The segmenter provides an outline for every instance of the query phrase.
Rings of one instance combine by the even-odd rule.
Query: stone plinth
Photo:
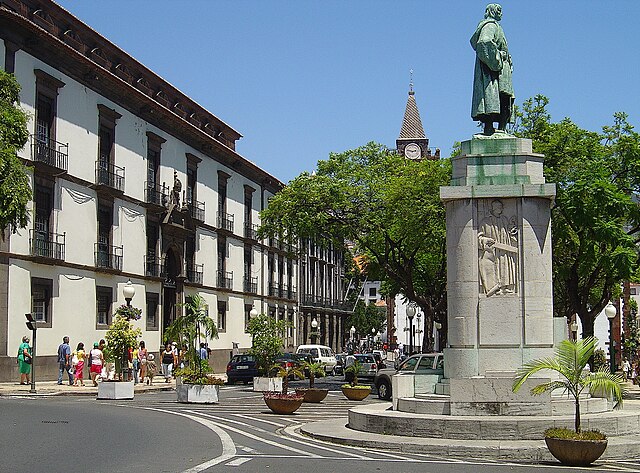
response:
[[[282,392],[282,377],[253,377],[253,391],[258,392]]]
[[[212,404],[217,404],[219,401],[219,393],[220,385],[202,385],[186,384],[182,383],[176,387],[177,397],[178,402],[183,403]]]
[[[128,382],[110,381],[103,381],[98,384],[98,392],[97,399],[115,399],[122,400],[134,398],[134,385],[133,381]]]

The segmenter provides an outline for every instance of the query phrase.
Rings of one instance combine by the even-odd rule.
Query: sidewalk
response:
[[[58,385],[56,381],[48,381],[36,382],[36,394],[30,393],[31,385],[21,385],[17,382],[13,383],[0,383],[0,397],[47,396],[90,396],[97,397],[97,392],[98,388],[93,386],[91,380],[85,380],[85,386],[70,386],[65,381],[62,385]],[[134,392],[138,394],[152,392],[158,392],[171,390],[175,390],[175,379],[172,379],[169,383],[165,383],[164,377],[161,376],[154,380],[153,386],[140,383],[134,386]]]

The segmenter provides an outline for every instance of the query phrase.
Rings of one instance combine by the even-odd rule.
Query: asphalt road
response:
[[[61,472],[209,472],[228,471],[232,472],[325,473],[381,472],[408,473],[501,473],[506,472],[539,473],[574,472],[582,469],[561,467],[556,464],[539,465],[509,464],[481,460],[465,461],[421,455],[349,447],[319,442],[299,435],[296,430],[301,424],[334,417],[345,417],[348,408],[359,403],[346,400],[338,390],[343,378],[329,378],[316,381],[332,390],[321,405],[304,404],[293,416],[273,415],[265,405],[260,394],[252,392],[251,386],[236,385],[222,387],[220,404],[212,406],[179,405],[173,392],[138,395],[133,401],[104,402],[90,398],[68,397],[0,399],[0,471]],[[630,461],[609,463],[582,470],[593,472],[640,472],[640,463]],[[366,402],[379,402],[373,394]],[[305,380],[291,385],[308,385]],[[33,443],[32,450],[25,446],[28,441]]]

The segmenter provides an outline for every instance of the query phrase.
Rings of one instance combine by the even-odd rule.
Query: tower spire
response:
[[[408,97],[400,133],[396,143],[397,150],[400,154],[404,154],[407,158],[414,159],[431,158],[431,152],[428,146],[429,141],[425,134],[420,115],[415,98],[413,74],[413,69],[410,69],[410,77]]]

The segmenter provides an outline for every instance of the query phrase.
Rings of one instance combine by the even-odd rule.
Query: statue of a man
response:
[[[498,4],[490,4],[486,7],[484,19],[478,24],[477,28],[470,41],[472,47],[476,52],[472,105],[471,115],[473,120],[481,121],[484,125],[484,135],[492,135],[495,131],[493,123],[498,121],[498,130],[505,131],[507,123],[511,122],[514,101],[515,97],[512,82],[512,60],[508,51],[507,42],[502,28],[499,23],[502,17],[502,7]]]

